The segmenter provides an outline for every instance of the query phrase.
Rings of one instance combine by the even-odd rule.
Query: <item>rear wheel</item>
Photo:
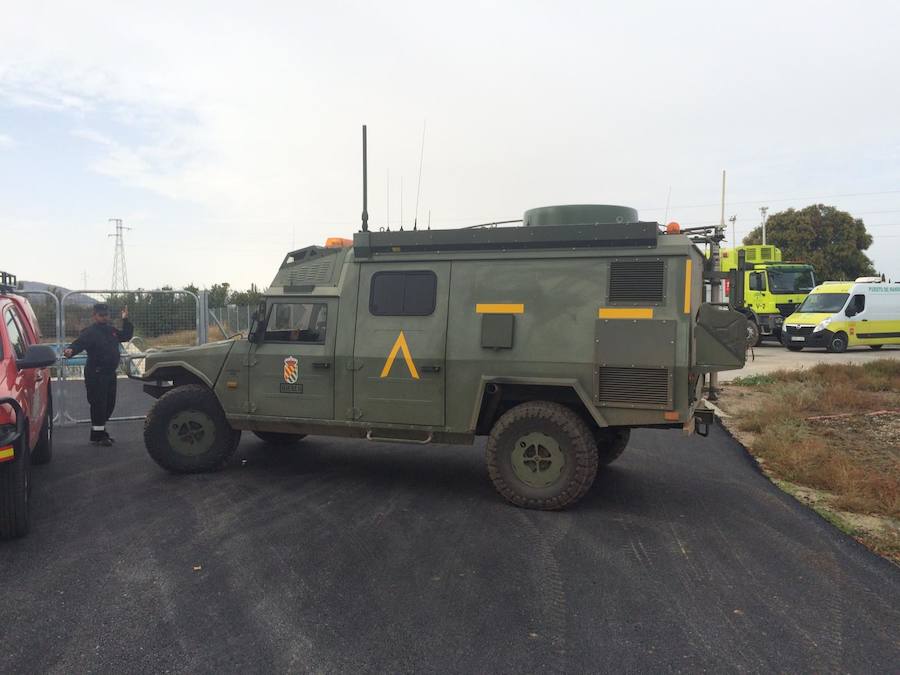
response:
[[[584,420],[564,405],[545,401],[535,401],[518,405],[507,412],[496,422],[489,436],[486,451],[486,459],[489,475],[497,491],[510,502],[521,507],[548,510],[560,509],[574,504],[586,494],[594,480],[597,471],[598,453],[594,437]]]
[[[30,461],[27,440],[27,429],[25,434],[21,437],[14,447],[15,455],[14,459],[0,464],[0,539],[8,539],[23,536],[28,533],[29,525]]]
[[[48,388],[48,402],[46,415],[41,429],[41,433],[38,441],[31,455],[31,463],[37,465],[46,464],[50,462],[52,458],[53,434],[53,411],[52,396]]]
[[[281,446],[292,445],[297,443],[306,437],[306,434],[298,434],[258,431],[252,432],[260,439],[268,444]]]
[[[149,455],[163,468],[176,473],[196,473],[216,470],[226,463],[236,449],[241,432],[231,428],[215,395],[207,387],[200,385],[184,385],[176,388],[164,395],[156,402],[145,420],[144,439]]]
[[[599,428],[594,435],[596,443],[598,456],[598,461],[601,466],[609,465],[619,457],[624,451],[628,443],[630,436],[630,429],[626,428],[608,428]]]
[[[846,333],[839,331],[831,336],[826,346],[827,352],[838,353],[842,353],[846,351],[848,344],[848,339]]]

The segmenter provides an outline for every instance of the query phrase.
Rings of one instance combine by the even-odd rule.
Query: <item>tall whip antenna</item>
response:
[[[420,162],[417,186],[416,204],[414,218],[414,230],[417,230],[417,218],[422,172],[424,152],[424,148],[426,125],[426,121],[423,119],[423,128],[420,155]]]
[[[362,223],[362,232],[368,232],[367,192],[367,129],[366,125],[362,125],[362,148],[363,152],[362,156],[363,166],[363,200]]]

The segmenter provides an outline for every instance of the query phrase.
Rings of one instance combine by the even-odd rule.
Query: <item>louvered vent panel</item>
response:
[[[668,407],[670,403],[669,369],[661,368],[601,367],[599,371],[599,400],[603,402],[628,404],[636,406],[661,407]]]
[[[750,261],[755,261],[757,258],[757,249],[751,248],[745,250],[745,260]]]
[[[335,257],[330,256],[316,261],[302,264],[297,268],[290,271],[289,275],[290,285],[294,286],[307,285],[319,285],[327,283],[331,280]]]
[[[645,302],[663,302],[665,297],[665,263],[661,260],[642,260],[640,261],[615,261],[611,263],[609,298],[610,302],[640,303]]]
[[[771,247],[763,247],[760,251],[760,258],[764,261],[773,259],[773,251]]]

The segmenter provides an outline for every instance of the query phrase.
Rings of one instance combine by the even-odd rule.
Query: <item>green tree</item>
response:
[[[817,204],[798,210],[793,208],[774,214],[767,219],[767,244],[772,244],[781,249],[784,260],[809,263],[815,266],[817,280],[852,280],[859,276],[873,275],[875,271],[872,262],[863,252],[871,246],[873,241],[862,220],[832,206]],[[745,245],[762,244],[762,227],[758,226],[742,240]]]
[[[213,284],[209,289],[208,303],[210,308],[217,308],[226,306],[228,303],[230,284],[227,282]]]

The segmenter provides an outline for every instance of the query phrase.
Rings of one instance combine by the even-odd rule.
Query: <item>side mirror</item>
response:
[[[50,347],[46,345],[31,345],[28,349],[25,355],[22,359],[17,359],[16,364],[18,370],[43,368],[51,366],[55,364],[57,360],[56,352]]]

